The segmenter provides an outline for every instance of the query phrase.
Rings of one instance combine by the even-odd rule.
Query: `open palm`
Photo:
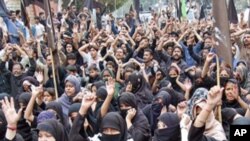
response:
[[[16,126],[21,116],[21,108],[17,113],[14,106],[14,101],[12,97],[10,101],[9,100],[6,96],[5,98],[6,99],[2,101],[2,109],[6,118],[8,125],[11,125]]]

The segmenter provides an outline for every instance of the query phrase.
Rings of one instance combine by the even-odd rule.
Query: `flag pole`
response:
[[[217,77],[217,86],[220,87],[220,69],[219,58],[217,54],[216,56],[216,67],[217,65],[216,74],[217,72],[216,77],[217,75],[216,79]],[[221,107],[220,103],[217,107],[217,114],[219,115],[217,115],[219,122],[222,122]]]
[[[56,68],[55,67],[55,60],[58,61],[59,61],[55,45],[55,40],[54,40],[55,38],[54,37],[55,33],[53,21],[51,13],[51,8],[49,0],[45,0],[44,6],[45,4],[45,10],[47,18],[47,26],[48,40],[48,44],[50,51],[50,52],[52,59],[52,70],[53,80],[55,91],[56,98],[58,101],[58,95],[57,82],[59,82],[56,76],[58,76],[58,73]],[[50,20],[50,24],[49,26],[49,22]]]

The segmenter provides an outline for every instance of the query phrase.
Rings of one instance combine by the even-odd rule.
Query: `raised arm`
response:
[[[107,113],[111,102],[113,98],[113,96],[115,92],[115,80],[111,78],[110,78],[107,83],[106,85],[106,89],[108,94],[103,104],[102,105],[100,113],[101,117],[104,117]]]

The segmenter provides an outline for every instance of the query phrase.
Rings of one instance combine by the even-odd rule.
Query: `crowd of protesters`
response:
[[[25,26],[20,15],[20,11],[10,11],[9,17],[1,17],[0,36],[0,98],[1,102],[0,117],[0,141],[6,141],[10,140],[17,141],[112,141],[224,141],[229,139],[230,124],[237,124],[250,125],[250,76],[249,72],[250,64],[250,28],[243,20],[244,16],[242,13],[238,24],[230,24],[230,34],[232,46],[232,65],[221,62],[218,74],[215,60],[216,52],[212,16],[208,15],[203,19],[198,20],[194,15],[192,20],[187,19],[179,20],[171,10],[164,10],[160,13],[152,12],[152,17],[146,24],[139,21],[136,11],[130,11],[121,20],[108,13],[103,23],[102,17],[106,10],[100,8],[96,8],[96,16],[93,16],[88,8],[77,11],[75,6],[71,6],[60,13],[52,13],[55,30],[55,48],[48,45],[49,37],[46,31],[47,26],[44,12],[39,14],[29,28]],[[217,77],[219,77],[221,86],[217,86]],[[56,77],[56,88],[52,77]],[[53,60],[58,55],[58,61]],[[55,76],[53,71],[55,65]]]

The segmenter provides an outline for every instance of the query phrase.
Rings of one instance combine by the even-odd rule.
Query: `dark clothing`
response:
[[[88,135],[85,131],[83,127],[83,125],[85,120],[85,116],[81,116],[79,113],[74,121],[71,129],[69,135],[70,138],[69,141],[88,141]]]
[[[54,137],[56,141],[66,141],[70,140],[68,138],[68,133],[67,135],[65,128],[64,130],[64,126],[61,123],[54,119],[50,119],[48,120],[47,120],[39,124],[37,128],[40,131],[44,131],[48,132]]]
[[[171,56],[167,55],[166,53],[161,51],[162,50],[156,50],[156,53],[155,51],[157,57],[155,58],[161,58],[157,60],[160,64],[160,67],[164,70],[162,71],[167,72],[167,68],[173,63],[173,58],[172,60]],[[178,66],[181,70],[181,74],[185,73],[184,72],[184,69],[185,71],[188,67],[188,66],[184,60],[182,58],[177,64]]]
[[[144,78],[142,74],[138,72],[135,72],[133,73],[129,76],[128,81],[129,82],[132,84],[132,93],[135,94],[136,99],[138,104],[138,107],[141,108],[145,107],[146,105],[151,103],[153,99],[153,95],[151,89],[149,85]]]
[[[33,58],[29,58],[30,66],[27,72],[22,74],[21,75],[16,77],[17,76],[15,76],[9,71],[5,70],[5,72],[3,72],[8,79],[9,77],[11,88],[11,93],[10,95],[14,97],[17,102],[18,97],[22,92],[22,82],[21,84],[22,79],[23,79],[28,76],[33,76],[36,69],[36,63],[34,59]],[[2,62],[4,63],[0,66],[3,67],[4,64],[5,66],[5,62]],[[2,70],[2,68],[0,69]]]
[[[181,131],[179,123],[179,119],[177,115],[178,114],[172,113],[164,113],[157,119],[160,121],[164,123],[167,127],[168,128],[161,129],[157,129],[155,130],[155,134],[153,140],[154,141],[181,141]]]
[[[205,126],[198,128],[193,126],[193,123],[189,131],[188,136],[188,140],[193,141],[218,141],[212,137],[210,137],[203,135],[203,134],[205,130]]]
[[[11,88],[10,84],[10,81],[9,76],[10,72],[5,68],[5,62],[2,62],[1,60],[0,69],[0,93],[4,92],[10,94],[11,91],[10,86]]]

